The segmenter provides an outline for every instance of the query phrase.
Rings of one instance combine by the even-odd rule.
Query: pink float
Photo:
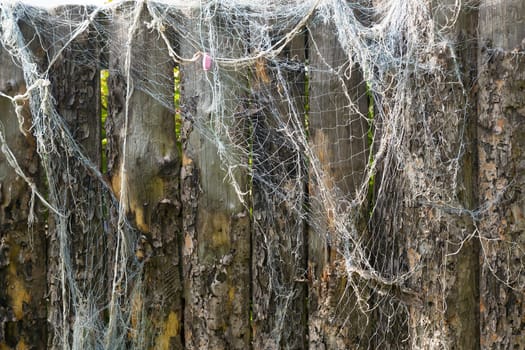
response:
[[[202,62],[202,66],[204,71],[209,71],[211,68],[212,64],[212,60],[211,56],[207,53],[203,53]]]

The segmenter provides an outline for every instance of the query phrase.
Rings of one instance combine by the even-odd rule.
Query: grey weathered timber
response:
[[[478,62],[479,66],[479,141],[478,145],[479,159],[479,195],[482,208],[479,227],[482,250],[480,291],[481,333],[481,348],[516,349],[525,348],[525,285],[523,270],[525,251],[525,149],[525,49],[523,40],[525,36],[525,4],[522,0],[492,1],[485,0],[480,3],[479,38],[480,53]]]
[[[306,224],[304,220],[307,172],[304,150],[304,145],[299,144],[291,135],[294,130],[304,129],[306,100],[305,95],[305,72],[302,64],[305,58],[305,33],[298,35],[277,59],[297,65],[292,69],[281,69],[276,67],[275,62],[259,59],[255,65],[254,77],[256,81],[252,86],[252,94],[256,101],[257,111],[251,118],[253,125],[253,212],[252,265],[253,343],[254,349],[299,349],[306,347],[307,326],[306,279]],[[291,102],[280,97],[284,93],[291,97]]]
[[[47,336],[46,305],[46,254],[45,223],[39,215],[41,208],[37,200],[35,207],[36,222],[32,226],[28,224],[31,196],[31,191],[28,185],[7,162],[4,154],[0,152],[0,287],[0,349],[17,348],[21,349],[34,348],[45,348]],[[26,135],[21,132],[13,104],[6,97],[0,97],[0,132],[15,156],[24,174],[36,185],[41,185],[39,164],[35,146],[35,141],[29,130],[32,120],[27,101],[18,103],[23,107],[22,112],[23,122],[21,126]],[[1,47],[0,52],[0,91],[4,94],[11,96],[25,93],[26,87],[22,71],[12,60],[8,53]]]
[[[475,232],[473,218],[468,211],[476,208],[476,95],[473,88],[476,72],[477,47],[475,39],[477,24],[477,12],[475,8],[462,7],[455,23],[450,27],[450,10],[455,8],[454,1],[435,1],[432,14],[438,39],[445,39],[458,45],[436,48],[434,54],[441,68],[448,74],[439,78],[421,77],[415,81],[414,91],[426,91],[422,94],[416,94],[414,110],[406,140],[414,165],[402,172],[405,183],[411,185],[403,200],[402,218],[403,228],[401,232],[407,270],[414,270],[407,283],[410,288],[417,292],[419,302],[408,305],[410,348],[440,348],[479,349],[479,244],[469,236]],[[455,179],[449,170],[446,176],[446,163],[457,160],[460,171]],[[417,196],[430,186],[431,190],[427,195],[438,199],[436,203],[429,203],[426,196]],[[423,156],[425,149],[434,151],[435,157]],[[447,206],[465,209],[461,211],[447,210]],[[429,91],[434,91],[433,97],[425,94]],[[440,207],[441,202],[450,204]]]
[[[95,328],[82,328],[85,321],[83,312],[106,305],[105,295],[101,292],[106,276],[103,254],[105,243],[102,225],[102,196],[100,182],[72,150],[63,145],[57,146],[57,152],[50,155],[51,159],[48,176],[56,180],[56,185],[52,191],[56,191],[57,205],[63,208],[68,208],[69,214],[67,218],[61,218],[51,215],[49,222],[48,261],[47,267],[50,302],[48,308],[48,318],[52,329],[62,328],[66,341],[56,332],[50,332],[48,344],[49,348],[63,348],[65,343],[69,343],[74,332],[76,344],[86,348],[95,347],[98,338],[103,335],[95,333]],[[51,36],[47,39],[50,44],[48,61],[54,60],[49,70],[53,96],[56,102],[56,109],[72,137],[91,164],[100,169],[101,155],[100,89],[98,60],[99,54],[97,35],[92,26],[59,53],[68,37],[70,28],[67,24],[56,27]],[[71,20],[78,20],[86,15],[87,8],[68,6],[54,9],[51,14],[59,18],[65,16]],[[67,280],[62,273],[70,267],[73,281]]]
[[[192,63],[185,63],[180,66],[181,82],[181,105],[183,121],[183,161],[182,174],[183,226],[184,233],[183,258],[185,297],[184,328],[185,345],[187,349],[250,349],[250,239],[251,233],[249,212],[238,196],[224,170],[226,166],[219,157],[216,141],[208,139],[212,134],[219,131],[220,126],[213,126],[212,118],[217,117],[217,113],[223,113],[221,121],[239,133],[239,140],[246,139],[249,118],[245,116],[242,96],[245,77],[238,70],[213,64],[213,74],[217,74],[221,82],[221,106],[212,107],[213,97],[208,79],[214,79],[211,71],[205,72],[200,61]],[[230,43],[218,49],[218,53],[225,57],[235,57],[242,48],[242,37],[237,33],[229,33],[227,22],[218,9],[215,16],[202,21],[199,28],[220,27],[216,40]],[[181,53],[183,57],[192,58],[196,52],[205,50],[208,38],[204,38],[203,47],[197,46],[190,40],[182,40]],[[246,192],[248,188],[248,179],[245,171],[236,168],[234,175],[241,191]],[[197,19],[189,19],[188,27],[191,33],[197,33]],[[247,164],[249,159],[236,159],[237,162]],[[220,139],[228,148],[231,140]],[[235,156],[230,151],[227,156]]]
[[[520,0],[479,0],[472,5],[479,5],[479,43],[494,48],[501,48],[505,50],[512,50],[518,47],[523,50],[525,34],[525,2]]]
[[[450,114],[460,111],[458,130],[456,136],[459,142],[463,142],[459,162],[458,182],[459,188],[457,195],[460,206],[466,210],[458,219],[460,229],[452,236],[456,243],[451,245],[448,251],[457,252],[456,248],[461,248],[458,253],[449,255],[446,261],[448,270],[453,272],[446,274],[450,277],[445,301],[447,306],[444,324],[450,326],[451,347],[461,349],[480,349],[479,285],[480,271],[479,267],[480,245],[478,240],[472,239],[466,240],[465,233],[471,234],[475,233],[475,218],[467,211],[472,211],[479,207],[478,179],[477,120],[477,91],[475,87],[478,71],[477,63],[478,47],[476,39],[478,27],[478,9],[474,6],[463,6],[450,35],[455,42],[459,43],[456,47],[457,65],[464,90],[461,97],[457,96],[445,105]],[[457,245],[458,240],[462,241],[462,248]],[[453,0],[446,3],[452,6]]]
[[[308,307],[309,349],[333,349],[366,347],[370,333],[366,326],[366,316],[359,310],[355,295],[350,287],[343,257],[337,249],[341,245],[334,222],[346,208],[332,206],[334,201],[325,202],[321,196],[328,194],[352,199],[363,180],[364,172],[368,159],[367,121],[368,100],[366,92],[366,85],[357,67],[347,67],[348,56],[341,47],[332,27],[321,23],[309,27],[309,58],[310,62],[309,95],[310,110],[308,115],[310,146],[313,154],[318,160],[319,178],[311,172],[309,186],[310,208],[315,225],[308,230],[308,276],[309,280]],[[349,95],[360,115],[350,108],[345,92]],[[348,79],[344,74],[346,68],[352,73]]]
[[[118,9],[113,19],[111,34],[115,36],[115,45],[111,45],[110,55],[109,98],[109,110],[107,127],[108,143],[108,169],[112,188],[137,236],[134,245],[134,263],[142,267],[142,272],[136,281],[138,288],[124,298],[131,298],[131,342],[135,348],[182,349],[182,290],[180,256],[181,210],[179,177],[181,160],[176,141],[173,99],[174,83],[173,73],[174,64],[169,56],[166,44],[155,30],[146,27],[146,23],[151,21],[150,8],[155,4],[143,4],[140,9],[131,2]],[[124,18],[136,25],[131,33]],[[132,72],[126,68],[128,63],[134,67]],[[130,15],[138,19],[125,18]],[[124,45],[131,42],[131,48]],[[134,77],[128,80],[130,73]],[[169,104],[160,104],[159,100]]]

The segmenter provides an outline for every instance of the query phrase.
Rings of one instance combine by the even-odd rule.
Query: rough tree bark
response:
[[[399,231],[401,236],[399,243],[402,250],[399,265],[412,272],[406,286],[418,294],[418,298],[408,302],[408,330],[410,348],[445,348],[474,349],[479,348],[478,276],[478,244],[470,235],[476,232],[471,212],[476,206],[475,186],[476,170],[475,128],[476,96],[472,88],[476,72],[476,51],[475,36],[477,25],[477,12],[474,8],[462,7],[455,23],[451,23],[457,3],[453,1],[435,2],[432,12],[436,41],[443,40],[443,47],[436,47],[433,55],[437,64],[446,74],[439,76],[421,74],[415,77],[413,89],[415,96],[413,101],[403,101],[409,111],[406,122],[408,126],[404,140],[409,156],[406,164],[398,164],[400,181],[394,180],[401,186],[396,189],[398,197],[391,197],[400,204],[399,223],[391,228]],[[449,164],[461,170],[454,177]],[[459,43],[451,47],[446,46],[446,42]]]
[[[182,289],[180,257],[181,210],[179,177],[181,161],[176,141],[173,96],[174,91],[173,62],[169,56],[166,44],[155,30],[145,27],[152,19],[149,11],[154,11],[153,4],[142,4],[142,8],[137,8],[135,3],[121,5],[113,19],[113,33],[115,42],[110,51],[109,109],[107,129],[108,141],[108,168],[114,193],[126,211],[128,219],[139,233],[135,249],[136,262],[144,266],[138,283],[143,284],[128,297],[132,297],[131,327],[138,332],[133,340],[135,346],[159,349],[182,349]],[[134,27],[130,33],[129,20]],[[129,59],[130,71],[125,68]],[[128,53],[127,42],[132,43]],[[128,74],[132,74],[132,80],[128,81]],[[139,19],[125,17],[131,15]]]
[[[252,324],[254,349],[298,349],[306,347],[307,324],[306,293],[306,233],[304,217],[306,180],[307,170],[304,155],[304,145],[298,144],[292,134],[304,128],[305,116],[305,73],[302,64],[305,59],[305,35],[300,33],[277,59],[298,65],[293,69],[281,69],[262,58],[256,62],[254,76],[256,81],[252,86],[252,95],[256,100],[257,110],[252,118],[253,122],[253,224],[252,255],[253,317]]]
[[[245,116],[242,94],[244,77],[241,72],[218,66],[214,63],[211,71],[203,71],[201,62],[181,64],[181,102],[183,122],[183,154],[182,183],[184,243],[183,252],[185,291],[185,319],[184,326],[185,346],[189,349],[250,349],[250,214],[239,198],[224,170],[227,164],[223,164],[218,154],[217,141],[209,138],[217,136],[226,147],[231,147],[231,141],[213,133],[225,126],[239,133],[239,140],[246,139],[249,118]],[[242,33],[229,33],[227,22],[218,8],[215,15],[199,24],[195,18],[190,18],[188,26],[190,33],[199,33],[198,28],[208,28],[214,26],[212,30],[218,30],[216,41],[229,43],[219,48],[217,54],[226,57],[235,57],[242,48]],[[193,57],[196,52],[205,50],[201,47],[195,47],[189,39],[181,42],[181,53],[183,57]],[[241,191],[247,192],[248,186],[247,173],[236,168],[234,175]],[[214,73],[221,82],[220,91],[211,89]],[[217,113],[223,113],[221,122],[225,125],[214,125],[217,121]],[[248,159],[236,158],[237,162],[248,164]],[[230,148],[227,155],[237,157],[233,154],[234,148]]]
[[[53,159],[49,176],[56,181],[56,188],[62,208],[67,208],[69,216],[66,220],[66,237],[60,237],[59,231],[62,226],[56,222],[61,219],[50,216],[49,225],[48,258],[47,272],[50,301],[48,316],[52,327],[62,327],[64,323],[68,323],[67,329],[74,333],[76,343],[85,347],[94,347],[100,334],[94,334],[94,329],[82,328],[86,321],[82,314],[93,307],[102,307],[106,304],[105,295],[101,291],[106,284],[105,262],[102,254],[105,244],[102,226],[103,215],[101,185],[93,172],[87,169],[74,153],[60,145],[55,154],[50,155]],[[100,87],[98,62],[99,54],[97,35],[92,26],[72,42],[55,58],[70,34],[70,25],[55,27],[53,33],[48,39],[52,45],[48,50],[48,61],[55,60],[50,69],[49,74],[57,110],[75,140],[86,157],[95,167],[100,168],[101,156]],[[65,16],[67,20],[78,20],[87,14],[87,8],[76,6],[67,6],[54,9],[50,14],[59,18]],[[68,293],[70,299],[63,301],[63,289],[72,290],[72,286],[66,281],[59,282],[61,259],[70,261],[75,285],[75,292]],[[50,335],[48,345],[52,348],[63,348],[65,342],[71,341]],[[61,239],[67,239],[68,256],[62,256]],[[64,305],[69,305],[67,320],[62,320]],[[66,337],[72,336],[66,331]],[[71,304],[75,304],[74,310]]]
[[[525,45],[525,3],[520,0],[483,0],[480,7],[479,34],[479,123],[479,182],[481,210],[479,229],[482,249],[481,262],[481,348],[525,349],[525,275],[522,270],[525,259],[525,153]]]
[[[321,196],[328,194],[337,198],[344,196],[351,201],[362,181],[368,157],[368,124],[363,116],[367,116],[368,102],[365,83],[357,67],[347,67],[348,55],[342,49],[332,27],[328,25],[318,24],[310,27],[309,58],[310,62],[309,97],[310,112],[308,116],[310,144],[312,152],[319,161],[317,172],[321,178],[314,177],[310,166],[309,195],[312,215],[316,225],[310,228],[308,234],[308,265],[310,284],[308,300],[309,348],[314,349],[333,349],[366,347],[370,336],[366,316],[359,309],[349,283],[343,256],[337,248],[343,246],[334,223],[347,208],[341,207],[332,200],[325,201]],[[351,109],[346,94],[350,97],[360,115]],[[351,72],[350,78],[345,77],[345,72],[348,68]]]
[[[475,234],[476,227],[472,213],[478,206],[478,186],[477,175],[478,169],[477,132],[477,91],[475,87],[478,71],[476,62],[478,48],[476,40],[478,25],[478,12],[475,2],[469,6],[463,3],[456,21],[451,31],[450,36],[454,42],[458,43],[455,47],[456,64],[459,70],[459,78],[465,91],[458,91],[457,96],[445,105],[449,114],[458,113],[459,122],[457,134],[450,134],[450,138],[455,137],[463,143],[459,157],[458,187],[457,194],[459,203],[466,211],[456,219],[462,231],[452,232],[453,243],[448,247],[447,268],[454,272],[448,275],[450,279],[445,301],[447,306],[444,325],[450,327],[451,348],[466,349],[479,349],[480,345],[479,294],[479,260],[480,248],[479,241],[471,237],[466,241],[465,234]],[[441,6],[453,6],[457,4],[452,1],[440,1]],[[436,12],[436,22],[443,24],[442,13]],[[461,240],[462,246],[458,245]]]
[[[45,348],[47,336],[46,305],[46,244],[44,222],[38,215],[41,207],[35,202],[36,223],[28,225],[31,196],[31,189],[7,162],[4,154],[0,152],[0,287],[0,349],[12,349]],[[0,96],[0,120],[1,134],[14,154],[22,170],[36,185],[40,185],[38,158],[35,147],[35,142],[29,131],[31,116],[27,104],[23,105],[23,129],[26,135],[20,131],[15,109],[10,100]],[[25,93],[26,88],[22,70],[16,65],[3,47],[0,51],[0,91],[4,94],[11,96]]]

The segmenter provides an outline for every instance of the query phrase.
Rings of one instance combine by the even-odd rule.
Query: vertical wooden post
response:
[[[112,31],[113,39],[110,54],[109,111],[107,124],[108,146],[108,168],[113,190],[134,229],[138,234],[136,241],[132,242],[135,256],[131,257],[132,263],[143,266],[142,274],[130,288],[133,292],[123,298],[131,298],[131,341],[136,348],[182,349],[182,290],[180,272],[179,242],[181,229],[180,209],[181,210],[179,178],[181,162],[176,142],[174,108],[173,104],[174,82],[173,74],[174,64],[168,53],[166,44],[154,28],[147,28],[147,23],[152,22],[151,9],[156,4],[144,3],[140,9],[133,2],[124,4],[116,10]]]
[[[479,100],[478,104],[479,122],[479,196],[482,209],[479,228],[482,249],[480,290],[481,298],[481,348],[525,349],[525,284],[523,268],[525,261],[525,164],[525,100],[523,91],[525,87],[525,58],[524,54],[525,20],[525,3],[519,0],[495,1],[482,0],[480,4],[479,15]]]
[[[398,257],[407,269],[413,271],[407,283],[408,287],[417,292],[421,302],[408,304],[409,318],[408,326],[411,347],[422,348],[442,347],[446,348],[479,349],[479,291],[478,287],[479,267],[479,245],[469,236],[476,231],[471,213],[477,205],[476,190],[476,93],[473,87],[477,70],[476,64],[477,48],[475,39],[477,24],[477,12],[475,8],[457,7],[457,1],[434,1],[432,5],[432,19],[436,44],[443,39],[443,46],[435,49],[434,55],[443,74],[438,78],[426,76],[424,72],[414,79],[414,103],[412,115],[407,115],[408,128],[404,141],[410,154],[406,164],[400,167],[399,182],[400,205],[401,241],[404,257]],[[459,172],[455,173],[448,164],[454,160]],[[463,209],[450,211],[449,207]],[[455,44],[446,47],[446,42]],[[461,11],[454,18],[455,11]]]
[[[248,118],[244,117],[243,90],[245,78],[240,71],[220,66],[213,62],[211,71],[204,71],[200,60],[194,63],[183,64],[180,68],[181,78],[181,103],[183,114],[183,157],[182,180],[184,243],[183,249],[185,292],[185,317],[184,324],[186,349],[250,349],[250,214],[239,198],[224,170],[226,165],[220,160],[218,146],[232,147],[231,142],[239,142],[247,137]],[[193,18],[188,19],[189,36],[181,44],[182,57],[192,57],[198,51],[207,51],[210,44],[217,49],[209,55],[223,57],[236,57],[242,48],[242,37],[230,31],[219,7],[212,18],[200,18],[197,11],[192,12]],[[233,172],[241,191],[246,192],[248,188],[247,174],[241,167]],[[227,140],[218,130],[225,127],[230,129],[230,135],[237,133],[239,139]],[[206,36],[210,28],[217,36],[212,44],[207,41],[215,39]],[[248,160],[241,155],[235,160],[247,166]],[[213,127],[219,115],[223,124]]]
[[[258,110],[252,118],[253,122],[253,227],[252,252],[253,319],[252,324],[254,349],[276,349],[281,348],[300,349],[306,346],[307,326],[306,319],[307,315],[306,252],[305,193],[307,171],[303,144],[295,138],[305,134],[305,107],[306,101],[304,61],[306,52],[304,33],[298,35],[275,61],[260,59],[255,64],[252,94]],[[283,61],[298,65],[294,70],[275,66]]]
[[[39,213],[40,203],[35,203],[36,222],[32,225],[27,225],[31,198],[31,189],[8,163],[4,154],[0,152],[0,287],[0,349],[19,348],[46,348],[47,331],[46,310],[46,258],[45,219]],[[14,106],[6,97],[0,97],[0,131],[8,146],[12,151],[24,173],[37,185],[41,185],[39,168],[34,139],[30,134],[31,117],[27,103],[23,105],[23,128],[27,133],[26,137],[21,133]],[[13,62],[13,58],[1,47],[0,52],[0,91],[4,94],[11,96],[25,93],[26,88],[22,70]]]
[[[475,218],[468,212],[476,210],[479,205],[477,189],[478,183],[477,117],[477,97],[476,80],[478,76],[479,68],[477,64],[478,56],[478,44],[476,39],[478,34],[478,10],[475,3],[473,6],[462,6],[459,10],[459,15],[450,35],[456,43],[454,54],[457,58],[456,65],[451,67],[454,72],[459,71],[459,76],[454,77],[461,80],[463,91],[457,91],[453,99],[448,99],[444,101],[445,108],[449,111],[448,115],[456,114],[459,122],[457,131],[447,136],[451,144],[461,142],[462,146],[459,160],[458,185],[457,194],[460,205],[465,209],[465,213],[456,216],[456,224],[450,235],[454,243],[447,246],[446,271],[446,278],[449,278],[445,292],[446,309],[444,326],[451,328],[443,330],[449,334],[451,348],[466,349],[480,349],[480,339],[479,286],[480,271],[479,267],[480,249],[479,241],[475,239],[464,240],[471,234],[475,233]],[[458,2],[450,1],[435,1],[440,6],[456,6]],[[440,23],[442,15],[438,11],[435,15],[435,22]],[[443,90],[448,91],[446,84]],[[461,241],[463,246],[458,246]]]
[[[310,145],[313,153],[318,162],[310,167],[309,193],[312,216],[317,221],[315,227],[311,227],[308,233],[308,268],[312,280],[309,292],[309,345],[311,349],[328,349],[355,348],[367,342],[370,335],[366,329],[366,317],[357,307],[356,298],[348,284],[348,277],[343,256],[337,249],[343,245],[337,234],[334,220],[340,220],[345,209],[340,205],[341,201],[329,203],[322,199],[323,191],[331,196],[345,196],[351,200],[364,179],[364,173],[368,158],[368,124],[363,116],[367,116],[368,102],[365,83],[357,67],[348,67],[348,55],[341,47],[331,25],[318,24],[310,28],[309,57],[310,62],[309,97],[310,112],[308,116]],[[362,115],[351,109],[347,95]],[[314,176],[312,166],[318,166],[317,172],[318,176]],[[350,78],[344,75],[351,73]]]
[[[69,218],[50,218],[50,232],[48,250],[48,283],[51,304],[48,310],[48,316],[55,330],[68,324],[60,335],[55,331],[54,336],[49,338],[49,346],[53,348],[65,348],[71,341],[83,347],[96,347],[97,338],[102,337],[92,325],[97,323],[96,309],[103,308],[106,303],[105,296],[101,291],[105,285],[105,267],[103,255],[105,244],[102,224],[103,208],[100,182],[65,143],[62,138],[55,154],[48,155],[52,158],[49,175],[56,184],[56,196],[62,209],[68,208]],[[48,62],[52,62],[49,72],[53,96],[56,102],[56,110],[62,119],[66,127],[85,156],[95,167],[100,168],[101,152],[100,90],[98,57],[99,53],[99,42],[92,26],[65,47],[72,26],[66,25],[57,25],[48,39],[52,46],[48,48]],[[77,6],[56,7],[51,13],[56,18],[66,17],[62,23],[69,21],[79,21],[89,15],[88,8]],[[71,264],[65,269],[71,269],[72,280],[67,279],[61,272],[61,264]],[[68,231],[59,233],[59,229]],[[65,304],[70,309],[64,310]]]

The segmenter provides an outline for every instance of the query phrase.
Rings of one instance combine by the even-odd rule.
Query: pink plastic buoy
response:
[[[209,71],[211,68],[212,64],[212,60],[211,56],[207,53],[203,53],[202,58],[202,66],[204,71]]]

